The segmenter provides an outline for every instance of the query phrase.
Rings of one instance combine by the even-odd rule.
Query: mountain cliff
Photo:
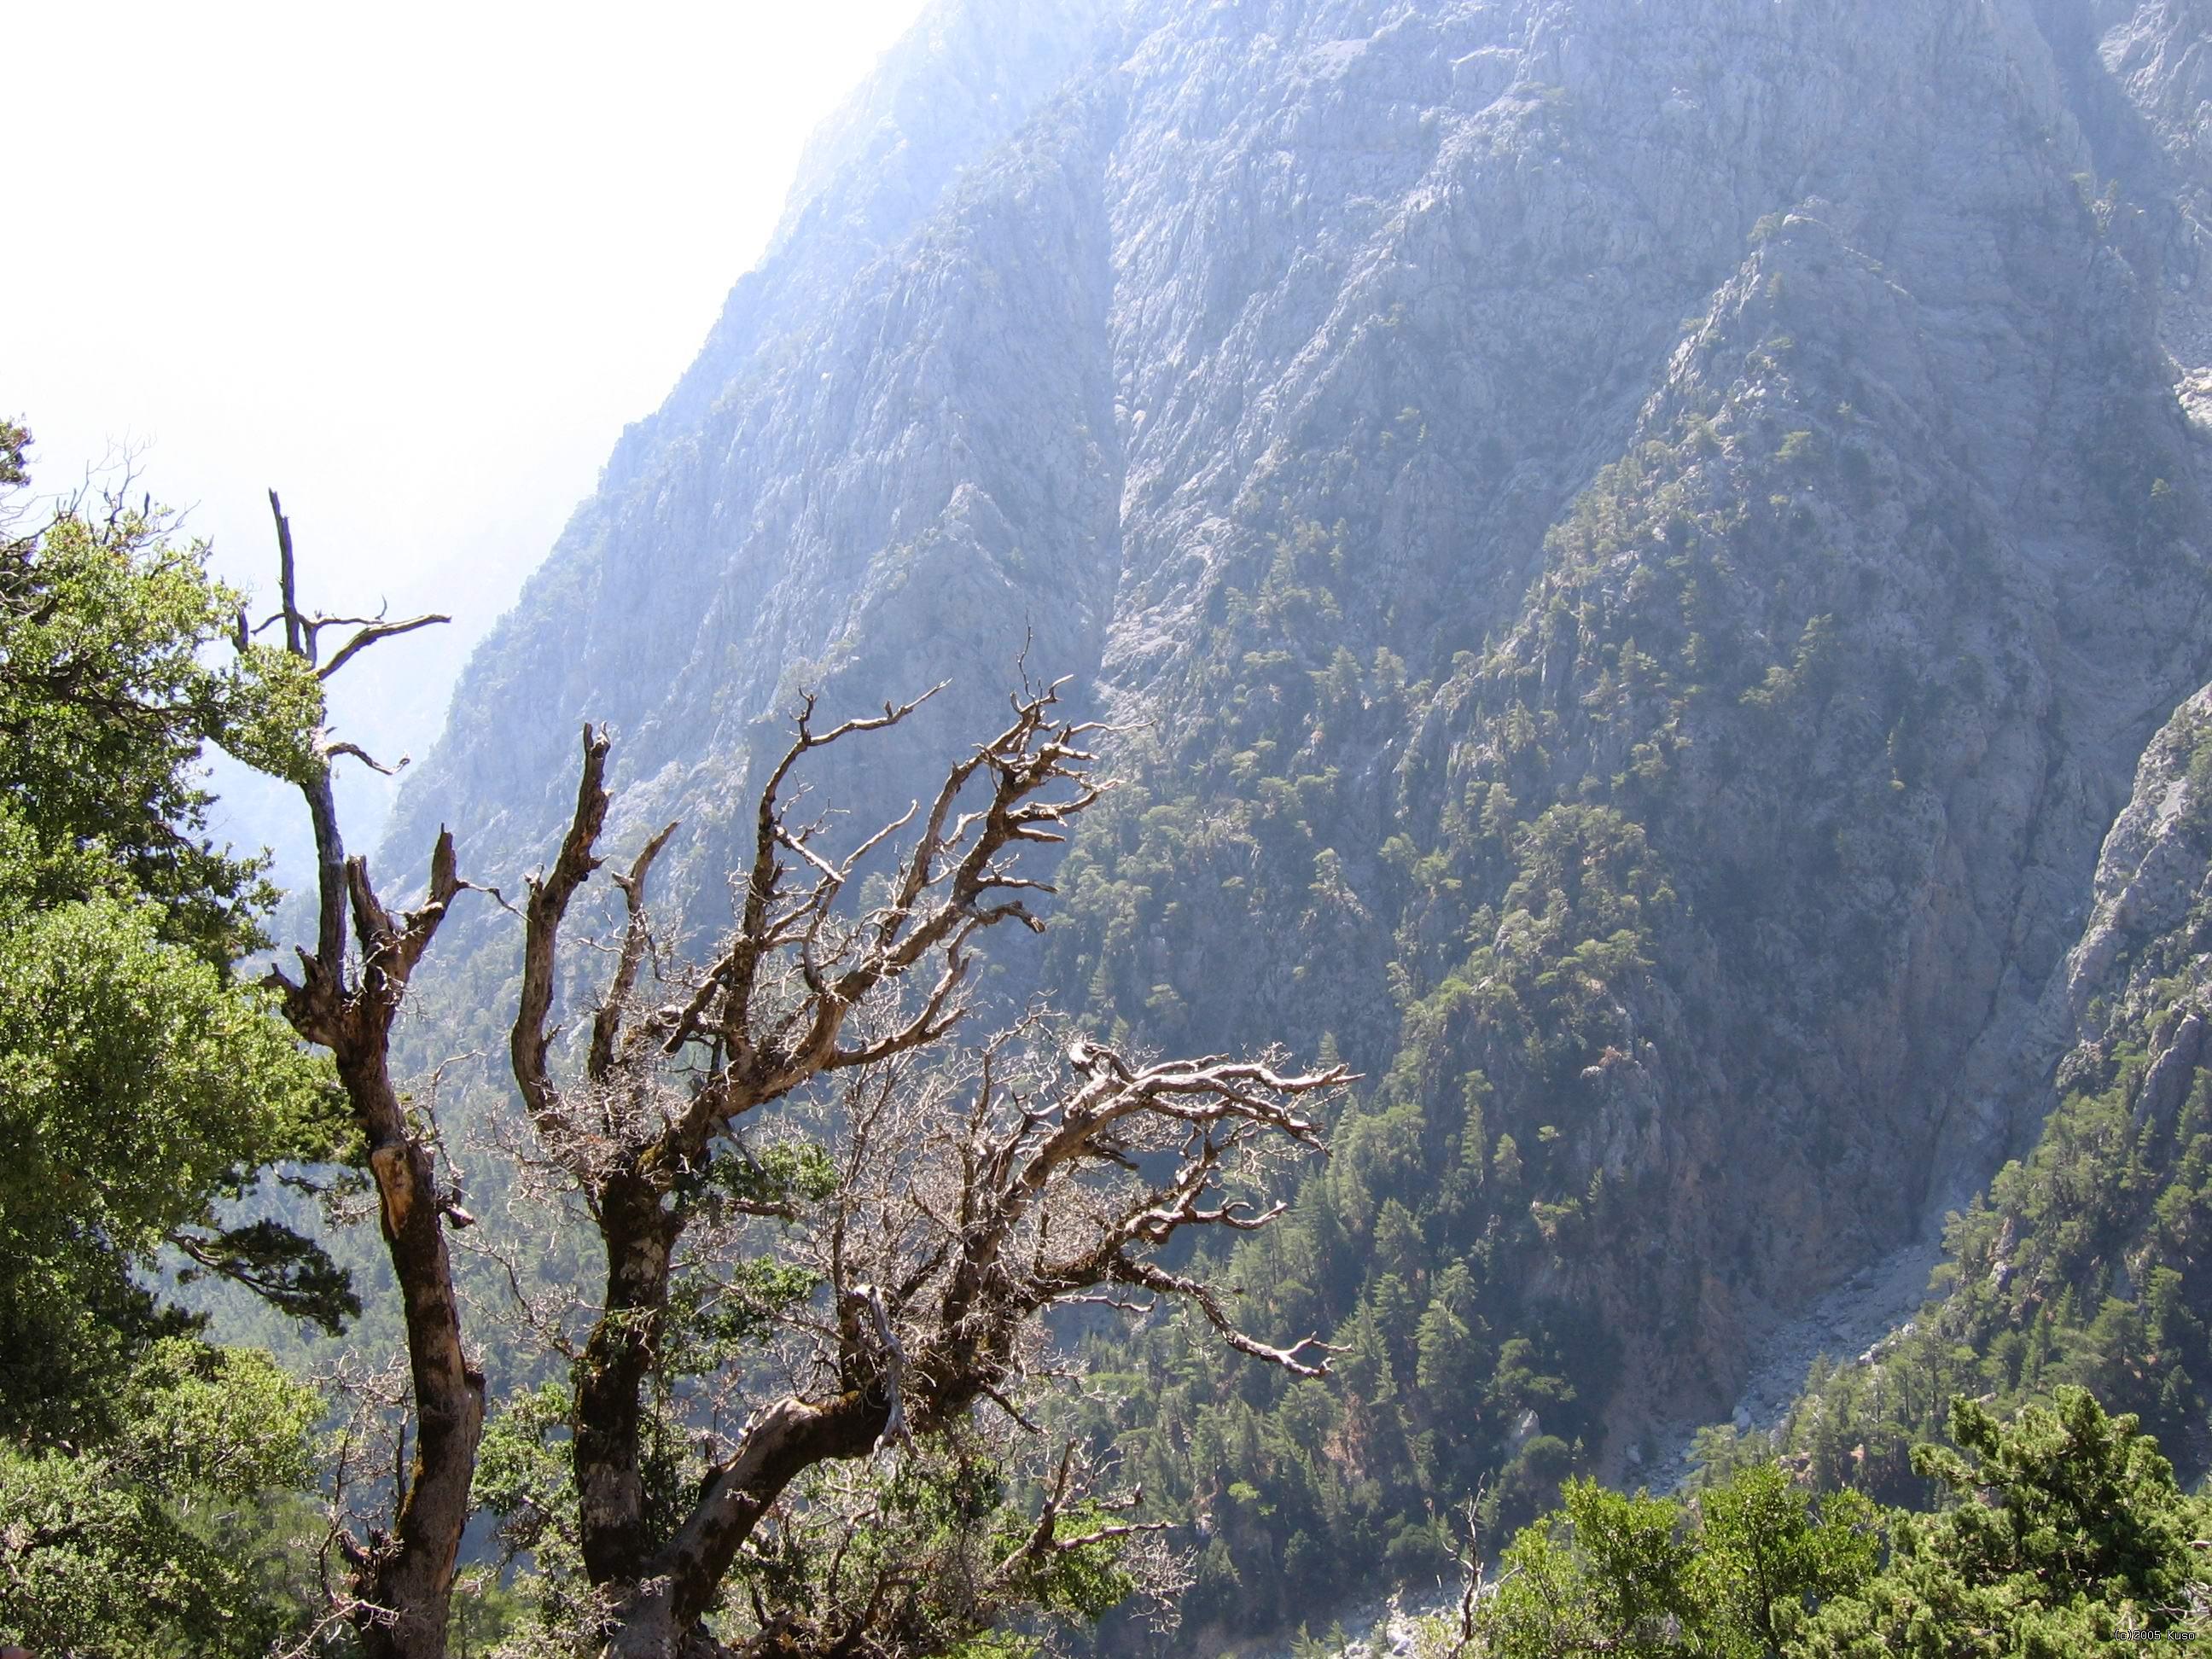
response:
[[[2087,926],[2046,991],[2041,1014],[2065,1049],[2038,1103],[2048,1109],[2034,1146],[1951,1219],[1932,1297],[1901,1328],[1858,1353],[1816,1361],[1804,1395],[1753,1450],[1778,1443],[1821,1482],[1848,1481],[1909,1500],[1923,1496],[1906,1460],[1909,1445],[1936,1431],[1951,1395],[1992,1397],[2008,1407],[2073,1382],[2142,1418],[2184,1468],[2203,1468],[2212,1449],[2203,1386],[2212,1376],[2212,1293],[2201,1261],[2212,1210],[2212,1056],[2205,1043],[2212,987],[2212,686],[2185,701],[2144,753],[2131,797],[2103,844]]]
[[[619,838],[682,816],[667,863],[696,924],[724,918],[736,815],[796,687],[841,714],[951,678],[915,738],[913,777],[981,723],[1023,666],[1115,720],[1118,792],[1068,854],[1042,966],[1060,1001],[1121,1042],[1333,1044],[1372,1079],[1286,1224],[1241,1253],[1238,1280],[1268,1322],[1332,1331],[1349,1351],[1331,1388],[1288,1389],[1181,1354],[1164,1331],[1093,1356],[1152,1378],[1088,1427],[1118,1437],[1205,1543],[1198,1614],[1283,1617],[1369,1575],[1433,1566],[1443,1544],[1428,1515],[1489,1475],[1493,1519],[1523,1512],[1576,1460],[1617,1473],[1729,1407],[1808,1313],[1888,1263],[1925,1260],[1942,1223],[2042,1132],[2099,856],[2150,738],[2212,673],[2207,498],[2212,491],[2212,11],[2200,0],[1512,0],[1416,5],[1388,0],[951,0],[933,10],[817,143],[779,236],[662,410],[623,436],[593,496],[462,678],[447,734],[401,802],[390,844],[408,860],[446,821],[474,879],[500,882],[544,858],[566,812],[578,720],[616,725]],[[903,805],[909,763],[827,781],[840,802]],[[513,942],[483,922],[477,978],[505,973]]]

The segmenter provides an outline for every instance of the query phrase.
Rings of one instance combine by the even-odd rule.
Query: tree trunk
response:
[[[615,1615],[614,1634],[603,1652],[605,1659],[684,1659],[685,1633],[677,1623],[672,1585],[665,1579],[651,1581],[620,1602]]]
[[[394,1616],[388,1625],[370,1616],[361,1620],[362,1650],[368,1659],[443,1659],[458,1549],[470,1510],[470,1487],[485,1412],[485,1378],[466,1361],[430,1152],[404,1132],[404,1120],[380,1044],[372,1054],[340,1055],[340,1075],[356,1104],[375,1103],[362,1116],[398,1133],[372,1137],[369,1163],[380,1194],[381,1226],[403,1300],[416,1425],[415,1452],[390,1539],[374,1541],[356,1567],[355,1589],[359,1599]]]
[[[850,1392],[818,1405],[787,1396],[761,1411],[748,1424],[736,1454],[710,1476],[701,1496],[674,1538],[653,1556],[643,1576],[605,1586],[616,1593],[612,1633],[602,1659],[690,1659],[714,1650],[697,1632],[739,1548],[795,1477],[825,1460],[863,1456],[872,1449],[888,1419],[887,1404]]]
[[[322,764],[298,783],[308,805],[318,853],[319,904],[315,951],[301,953],[300,981],[272,968],[266,982],[281,993],[286,1018],[302,1038],[331,1051],[379,1192],[382,1233],[403,1303],[416,1425],[415,1455],[398,1498],[392,1531],[374,1531],[367,1545],[342,1534],[362,1652],[369,1659],[443,1659],[458,1550],[470,1511],[470,1492],[485,1411],[485,1378],[467,1363],[431,1148],[413,1130],[390,1077],[389,1036],[414,969],[460,890],[451,836],[441,831],[433,853],[428,891],[420,908],[395,918],[378,898],[364,860],[347,858],[329,767],[342,752],[376,765],[359,747],[331,741],[326,730],[316,733]],[[268,496],[276,526],[285,647],[324,679],[376,641],[448,620],[434,614],[400,621],[343,619],[300,609],[291,529],[273,489]],[[319,665],[319,633],[338,624],[358,629],[329,662]],[[357,973],[349,980],[345,926],[350,911],[360,950]],[[242,652],[249,636],[241,614],[237,641]]]
[[[604,1305],[578,1367],[573,1457],[580,1498],[580,1545],[587,1575],[596,1586],[641,1578],[651,1544],[644,1522],[641,1438],[645,1382],[659,1339],[668,1293],[672,1248],[681,1224],[661,1206],[660,1194],[635,1173],[616,1176],[600,1194],[600,1225],[608,1255]]]

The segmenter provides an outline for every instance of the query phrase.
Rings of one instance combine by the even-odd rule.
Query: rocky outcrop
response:
[[[2212,11],[2199,0],[2097,0],[2081,10],[2087,19],[2070,18],[2064,5],[2046,5],[2049,28],[2069,47],[2077,82],[2109,112],[2086,125],[2095,137],[2101,176],[2120,182],[2133,210],[2144,216],[2144,244],[2163,276],[2166,301],[2161,331],[2169,349],[2185,370],[2212,367]]]
[[[2202,896],[2208,874],[2200,836],[2193,833],[2210,803],[2197,799],[2189,775],[2192,757],[2212,732],[2212,686],[2188,699],[2142,753],[2131,796],[2105,839],[2092,887],[2093,906],[2081,939],[2071,951],[2051,995],[2069,1041],[2094,1041],[2100,1036],[2090,1014],[2093,1004],[2127,994],[2130,973],[2149,945],[2180,928]]]

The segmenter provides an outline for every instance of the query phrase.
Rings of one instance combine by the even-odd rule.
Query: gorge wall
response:
[[[1352,1352],[1324,1401],[1219,1369],[1091,1428],[1139,1447],[1204,1546],[1217,1602],[1286,1617],[1336,1575],[1413,1571],[1437,1544],[1419,1517],[1488,1474],[1502,1516],[1573,1461],[1617,1474],[1734,1405],[1750,1373],[1823,1296],[1917,1247],[2038,1137],[2082,1016],[2058,991],[2097,897],[2096,860],[2151,738],[2212,673],[2212,10],[2200,0],[1519,0],[1412,5],[1401,0],[946,0],[818,138],[778,237],[661,411],[628,433],[549,560],[464,675],[447,732],[400,803],[388,845],[409,863],[449,823],[472,880],[505,883],[547,856],[571,799],[578,721],[616,726],[617,848],[676,816],[675,896],[697,927],[716,924],[747,791],[799,686],[841,714],[951,678],[904,749],[822,779],[825,800],[896,811],[1028,668],[1115,723],[1114,794],[1068,854],[1037,973],[1102,1037],[1192,1048],[1333,1042],[1370,1079],[1285,1228],[1239,1255],[1257,1322],[1332,1331]],[[484,916],[468,983],[509,974],[514,939]],[[1097,1363],[1165,1365],[1155,1333]]]

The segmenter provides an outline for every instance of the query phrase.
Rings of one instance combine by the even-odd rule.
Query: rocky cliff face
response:
[[[530,864],[571,782],[577,721],[604,719],[623,733],[624,808],[635,820],[684,813],[696,868],[746,777],[750,733],[798,684],[838,688],[849,670],[862,703],[924,687],[937,664],[905,660],[907,642],[933,640],[937,608],[951,661],[979,655],[1003,672],[1019,647],[1024,609],[999,562],[1020,558],[1010,512],[1032,543],[1111,522],[1112,476],[1083,425],[1109,426],[1102,386],[1085,382],[1083,339],[1096,331],[1097,251],[1079,214],[1036,214],[967,170],[1022,173],[1020,132],[1088,43],[1071,6],[1005,3],[938,7],[811,147],[791,210],[762,266],[740,281],[699,359],[656,416],[630,430],[518,607],[477,655],[457,691],[452,730],[396,818],[390,843],[409,848],[442,816],[502,868]],[[1081,672],[1097,660],[1060,604],[1036,607],[1041,659]],[[1030,456],[1059,433],[1068,448],[1056,479],[1031,475]],[[1111,550],[1087,560],[1091,590],[1111,592]]]
[[[2101,848],[2086,926],[2045,994],[2043,1039],[2063,1055],[2045,1086],[2022,1091],[2042,1121],[2033,1147],[1950,1221],[1931,1297],[1907,1320],[1851,1357],[1854,1345],[1830,1345],[1805,1390],[1754,1446],[1778,1445],[1821,1480],[1850,1480],[1908,1499],[1920,1496],[1906,1461],[1910,1444],[1941,1432],[1946,1401],[1960,1393],[2011,1406],[2065,1382],[2087,1386],[2114,1407],[2137,1413],[2184,1469],[2202,1469],[2211,1452],[2202,1379],[2212,1375],[2212,1293],[2201,1257],[2212,1212],[2212,1070],[2207,1070],[2208,983],[2212,983],[2212,687],[2186,700],[2144,751],[2130,798]]]
[[[818,146],[779,240],[661,413],[629,434],[550,561],[465,676],[449,732],[398,815],[403,852],[445,819],[484,880],[542,858],[564,810],[579,719],[613,721],[627,824],[684,817],[678,879],[698,921],[717,914],[736,807],[794,686],[846,709],[954,677],[916,744],[915,771],[985,720],[1019,654],[1128,726],[1116,760],[1133,781],[1072,854],[1049,977],[1103,1029],[1177,1044],[1333,1038],[1376,1079],[1321,1195],[1366,1251],[1386,1193],[1412,1228],[1395,1275],[1413,1298],[1480,1255],[1483,1318],[1500,1334],[1571,1316],[1595,1337],[1555,1346],[1583,1392],[1601,1465],[1666,1420],[1723,1414],[1766,1341],[1819,1296],[1918,1237],[2034,1137],[2066,1035],[2045,1000],[2092,906],[2091,872],[2146,740],[2206,675],[2212,134],[2203,0],[1513,0],[1413,5],[1400,0],[953,0],[933,13]],[[830,788],[903,805],[903,763]],[[1304,1312],[1343,1319],[1374,1290],[1358,1274]],[[1506,1443],[1480,1423],[1457,1429],[1470,1470]]]
[[[2144,1002],[2154,981],[2196,962],[2191,919],[2205,906],[2209,872],[2204,831],[2212,816],[2212,780],[2199,758],[2212,732],[2212,686],[2187,699],[2146,750],[2138,766],[2134,792],[2105,841],[2092,888],[2093,906],[2081,938],[2069,952],[2063,973],[2054,976],[2047,1001],[2069,1043],[2102,1042],[2112,1013]]]

